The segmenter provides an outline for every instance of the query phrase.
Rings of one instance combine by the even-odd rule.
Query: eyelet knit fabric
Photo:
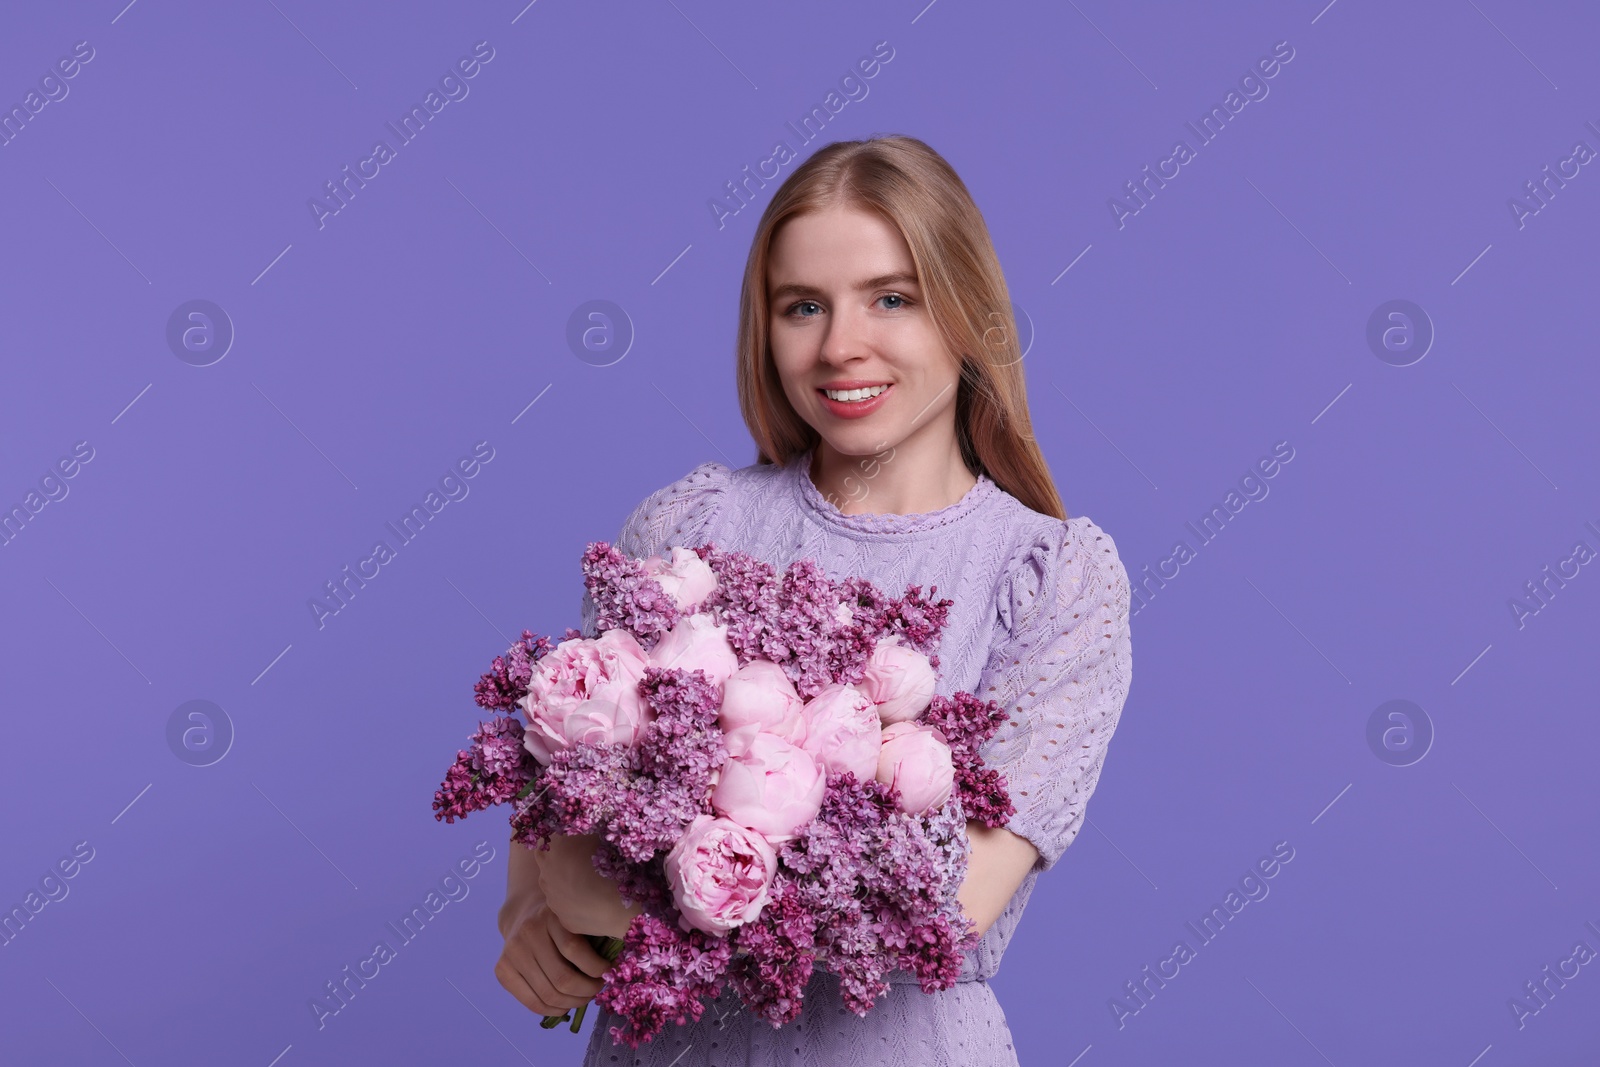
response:
[[[949,990],[926,995],[905,970],[890,974],[890,988],[863,1019],[844,1009],[836,979],[819,969],[810,979],[801,1016],[779,1029],[745,1011],[731,989],[710,1003],[699,1022],[669,1026],[637,1050],[612,1043],[608,1028],[619,1020],[597,1006],[585,1067],[696,1067],[707,1065],[811,1067],[1002,1067],[1018,1063],[1005,1016],[987,980],[995,974],[1040,873],[1055,865],[1080,829],[1131,679],[1128,579],[1111,538],[1085,516],[1061,520],[1033,511],[983,475],[959,502],[933,512],[910,514],[844,514],[810,481],[810,452],[786,465],[755,464],[739,469],[707,462],[646,498],[628,517],[615,545],[636,558],[713,541],[719,548],[744,551],[781,569],[798,558],[813,558],[831,578],[866,577],[891,596],[916,583],[954,601],[939,646],[939,694],[965,690],[999,702],[1011,715],[982,750],[987,764],[1004,772],[1016,811],[1006,828],[1031,842],[1040,854],[1004,911],[965,959],[960,981]],[[584,594],[582,630],[594,634],[594,605]]]

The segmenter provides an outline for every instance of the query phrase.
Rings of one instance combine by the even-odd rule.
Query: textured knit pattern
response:
[[[644,500],[628,518],[616,543],[626,555],[644,556],[707,542],[764,559],[781,569],[797,558],[815,558],[830,577],[866,576],[891,596],[916,583],[954,601],[939,649],[939,694],[965,690],[999,702],[1012,716],[982,750],[987,764],[1004,771],[1016,811],[1006,828],[1032,842],[1040,856],[1005,909],[965,961],[960,981],[948,991],[925,995],[904,970],[890,974],[891,988],[863,1019],[843,1008],[836,979],[820,970],[810,980],[801,1017],[778,1029],[744,1011],[731,990],[710,1004],[700,1022],[669,1027],[638,1050],[612,1045],[608,1029],[617,1019],[599,1007],[585,1067],[700,1067],[706,1065],[813,1067],[1008,1067],[1017,1063],[1006,1019],[987,981],[995,974],[1039,875],[1057,862],[1078,833],[1130,685],[1129,582],[1112,540],[1085,516],[1061,521],[1031,510],[984,476],[960,501],[940,510],[916,514],[845,514],[823,497],[809,477],[810,453],[785,466],[757,464],[738,469],[707,462]],[[594,605],[583,596],[583,632],[594,633]]]

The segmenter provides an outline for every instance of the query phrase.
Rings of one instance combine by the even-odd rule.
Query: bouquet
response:
[[[569,628],[558,643],[526,631],[476,684],[476,702],[496,715],[478,728],[434,795],[435,818],[448,822],[497,804],[510,804],[514,840],[543,849],[554,835],[598,835],[593,864],[639,912],[622,938],[590,937],[612,965],[595,1000],[623,1021],[611,1029],[613,1044],[648,1042],[670,1021],[694,1021],[729,982],[745,1006],[777,1027],[799,1016],[806,984],[816,967],[837,974],[844,1004],[861,1017],[888,988],[887,972],[904,968],[927,993],[953,986],[978,932],[955,898],[968,866],[967,820],[1001,827],[1014,812],[1002,774],[984,766],[978,751],[1007,715],[997,704],[966,693],[936,696],[937,645],[951,602],[913,586],[891,599],[864,578],[831,581],[811,559],[784,568],[710,544],[635,560],[598,541],[584,552],[582,567],[598,637]]]

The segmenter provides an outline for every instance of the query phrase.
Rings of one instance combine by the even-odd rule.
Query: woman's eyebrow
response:
[[[881,275],[858,282],[854,288],[858,291],[864,291],[889,285],[914,285],[918,283],[918,278],[913,272],[895,272]],[[797,283],[786,283],[775,288],[769,298],[774,301],[789,297],[807,297],[824,295],[822,290],[813,286]]]

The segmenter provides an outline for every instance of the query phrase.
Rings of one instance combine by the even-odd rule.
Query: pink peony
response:
[[[661,668],[672,668],[688,671],[700,668],[712,684],[721,685],[738,670],[737,656],[727,638],[727,626],[716,623],[709,614],[698,613],[681,618],[670,632],[662,636],[649,655],[649,665]]]
[[[712,809],[729,820],[762,834],[773,844],[794,839],[796,830],[818,815],[826,787],[825,771],[808,752],[773,734],[757,733],[743,753],[724,762],[712,796]]]
[[[676,547],[670,549],[670,559],[654,554],[643,561],[645,570],[674,601],[680,611],[693,611],[717,586],[717,579],[713,570],[691,549]]]
[[[517,702],[528,721],[522,744],[541,765],[548,765],[555,753],[576,744],[632,743],[639,728],[654,716],[637,689],[649,661],[635,638],[626,630],[612,629],[593,639],[577,638],[563,642],[539,660],[529,681],[527,694]]]
[[[878,712],[866,693],[854,686],[834,683],[825,687],[804,706],[804,716],[806,731],[802,746],[831,772],[850,771],[861,782],[871,781],[877,773],[882,730]]]
[[[777,871],[778,860],[772,847],[761,834],[724,818],[704,814],[698,815],[664,858],[664,874],[681,915],[678,924],[686,931],[693,928],[718,936],[757,917],[768,900],[768,888]]]
[[[758,732],[769,732],[803,747],[807,727],[802,714],[804,703],[781,667],[767,659],[754,659],[740,668],[726,681],[719,717],[730,754],[742,754]]]
[[[882,730],[882,749],[876,775],[877,781],[897,787],[901,793],[900,807],[908,813],[919,814],[930,809],[942,807],[948,799],[953,788],[954,772],[951,751],[942,732],[936,727],[910,722],[897,722]]]
[[[868,658],[862,680],[856,684],[876,706],[880,720],[884,725],[914,719],[929,705],[935,692],[936,676],[928,657],[913,648],[900,644],[898,636],[880,640]]]

